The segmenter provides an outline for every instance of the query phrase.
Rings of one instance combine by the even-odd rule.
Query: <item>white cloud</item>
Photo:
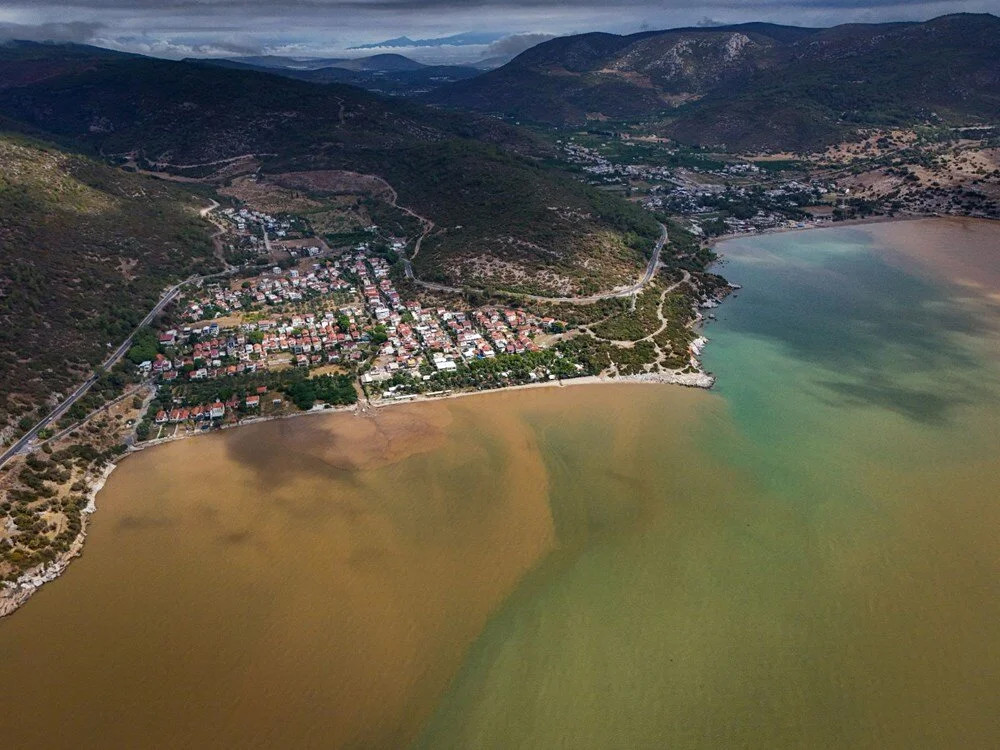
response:
[[[484,57],[515,56],[543,42],[554,38],[555,34],[539,33],[525,33],[508,36],[493,43],[487,47]]]

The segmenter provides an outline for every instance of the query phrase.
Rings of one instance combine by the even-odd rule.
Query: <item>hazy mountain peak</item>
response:
[[[508,32],[466,32],[458,34],[442,37],[422,39],[412,39],[407,36],[403,36],[378,42],[365,44],[348,48],[354,50],[386,48],[402,48],[425,47],[487,45],[497,41],[509,35]]]

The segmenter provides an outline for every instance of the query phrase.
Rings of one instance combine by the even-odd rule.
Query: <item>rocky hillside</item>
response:
[[[1000,20],[996,16],[960,14],[917,24],[848,25],[826,29],[803,29],[762,24],[650,32],[629,36],[594,34],[555,39],[526,52],[507,65],[473,79],[452,84],[427,96],[429,101],[446,106],[495,113],[553,125],[579,125],[600,119],[662,118],[664,133],[691,144],[741,149],[810,149],[846,137],[858,126],[888,126],[943,119],[963,122],[1000,117]]]

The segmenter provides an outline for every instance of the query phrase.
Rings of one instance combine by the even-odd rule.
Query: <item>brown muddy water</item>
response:
[[[1000,746],[1000,322],[992,302],[1000,256],[995,225],[930,222],[776,235],[725,243],[725,275],[745,287],[708,328],[707,364],[720,378],[711,394],[655,385],[601,385],[531,390],[388,408],[373,419],[334,414],[270,423],[156,448],[124,460],[101,493],[84,556],[0,626],[0,671],[5,679],[2,745],[20,748],[330,747],[527,748],[986,748]]]

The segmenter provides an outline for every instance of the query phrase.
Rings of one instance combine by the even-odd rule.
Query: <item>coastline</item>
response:
[[[692,345],[690,363],[682,370],[657,371],[631,375],[604,374],[565,379],[556,379],[481,390],[448,391],[432,394],[406,394],[373,402],[367,398],[349,406],[315,406],[309,410],[280,416],[257,417],[219,426],[218,430],[227,430],[275,420],[296,418],[311,415],[353,412],[357,416],[372,416],[380,409],[402,404],[409,404],[529,389],[606,384],[643,384],[678,385],[686,387],[708,389],[713,387],[715,378],[701,368],[699,357],[708,340],[700,335]],[[26,571],[16,581],[0,583],[0,619],[17,611],[43,585],[61,576],[73,560],[82,553],[88,530],[89,516],[97,510],[96,498],[119,462],[130,454],[163,444],[214,433],[216,430],[196,430],[130,445],[126,453],[105,465],[100,473],[85,478],[87,485],[87,504],[81,512],[81,530],[67,550],[53,560]],[[694,318],[688,325],[693,327],[705,322],[697,310]]]
[[[804,226],[786,227],[779,227],[751,232],[733,233],[717,236],[706,241],[706,247],[713,248],[719,243],[745,238],[749,238],[766,235],[793,232],[806,232],[818,230],[877,224],[903,222],[940,218],[949,218],[948,216],[939,214],[909,214],[894,216],[876,216],[838,221],[831,221],[818,224],[808,224]],[[969,218],[967,217],[955,216],[954,218]]]
[[[432,396],[419,395],[372,403],[374,409],[386,408],[397,404],[417,403],[530,389],[608,384],[664,384],[706,389],[710,389],[714,383],[714,378],[706,373],[699,371],[694,373],[652,373],[612,377],[600,375],[525,384],[500,388],[455,392]]]
[[[608,384],[663,384],[705,389],[709,389],[714,385],[715,377],[700,370],[692,373],[673,372],[667,373],[652,373],[612,377],[601,375],[539,382],[489,389],[446,392],[432,395],[414,394],[376,401],[360,402],[354,405],[329,407],[315,406],[311,410],[278,416],[260,417],[246,419],[236,423],[220,426],[217,430],[189,433],[147,441],[130,447],[129,454],[165,444],[243,427],[275,421],[301,418],[310,416],[352,413],[361,415],[398,405],[431,402],[481,395],[487,395],[529,389]]]
[[[400,405],[444,400],[530,389],[608,384],[669,385],[708,389],[714,384],[714,377],[698,370],[691,373],[653,373],[617,377],[593,376],[525,384],[500,388],[445,393],[431,396],[415,394],[411,397],[330,408],[316,407],[307,411],[276,417],[262,417],[223,426],[220,430],[227,430],[284,419],[295,419],[309,416],[353,413],[359,416],[374,414],[378,410]],[[30,599],[43,585],[59,578],[67,569],[72,561],[82,554],[88,531],[89,518],[97,509],[97,497],[120,462],[131,454],[164,444],[211,434],[217,431],[213,430],[205,433],[199,432],[169,437],[132,446],[129,451],[113,462],[109,462],[100,473],[93,476],[87,493],[87,504],[81,512],[81,530],[68,549],[53,561],[25,573],[14,583],[6,583],[0,586],[0,619],[14,613]]]
[[[665,384],[707,389],[712,388],[716,378],[700,369],[698,359],[708,339],[699,336],[693,362],[699,366],[698,371],[686,373],[678,371],[621,376],[600,375],[532,383],[489,389],[440,393],[435,395],[415,394],[373,402],[366,400],[350,406],[329,407],[315,406],[311,410],[280,416],[260,417],[220,426],[221,431],[283,419],[291,419],[320,414],[354,413],[359,416],[372,415],[378,410],[402,404],[411,404],[529,389],[606,384]],[[160,445],[216,432],[212,431],[188,433],[132,445],[127,453],[105,466],[102,472],[94,476],[87,493],[88,504],[82,512],[81,531],[68,550],[53,561],[24,574],[14,584],[6,583],[0,586],[0,619],[17,611],[41,586],[61,576],[72,561],[82,553],[87,533],[89,516],[97,510],[96,498],[117,465],[130,454]],[[789,232],[801,232],[850,226],[912,221],[945,217],[935,215],[909,215],[892,217],[881,216],[801,227],[783,227],[756,232],[725,235],[713,238],[707,244],[708,248],[733,239]],[[695,325],[703,322],[699,314]]]
[[[81,512],[81,526],[80,531],[67,550],[53,561],[45,564],[38,569],[26,572],[12,584],[6,583],[0,588],[0,618],[10,615],[28,601],[44,584],[52,581],[61,576],[72,561],[82,553],[88,530],[89,518],[97,509],[96,498],[117,466],[118,460],[107,464],[99,474],[94,475],[87,492],[87,504]]]

